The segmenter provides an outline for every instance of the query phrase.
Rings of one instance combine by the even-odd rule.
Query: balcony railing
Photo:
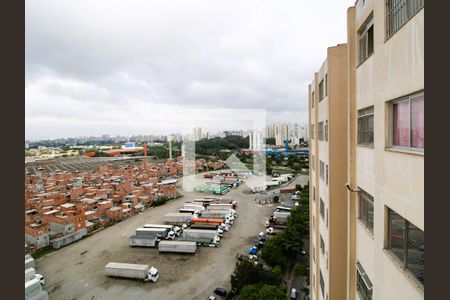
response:
[[[421,9],[424,7],[424,0],[386,0],[386,38],[389,38],[396,32],[410,19]]]

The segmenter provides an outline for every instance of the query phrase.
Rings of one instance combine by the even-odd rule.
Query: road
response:
[[[89,299],[206,299],[217,286],[230,290],[230,276],[234,269],[236,252],[245,253],[246,249],[257,241],[257,235],[264,227],[264,219],[274,208],[269,206],[261,206],[254,203],[252,195],[248,193],[245,185],[228,193],[226,197],[233,197],[238,203],[238,217],[230,231],[226,233],[221,242],[221,248],[201,248],[196,255],[160,254],[157,249],[147,248],[131,248],[128,244],[128,237],[134,234],[134,230],[146,223],[163,223],[163,218],[166,213],[177,211],[186,201],[205,196],[207,194],[194,192],[185,193],[184,197],[170,202],[162,206],[148,210],[103,230],[95,234],[47,255],[37,261],[37,271],[45,276],[46,280],[45,290],[49,292],[50,299]],[[110,278],[103,275],[103,268],[109,261],[147,264],[151,264],[158,268],[160,273],[160,280],[156,283],[150,283]]]

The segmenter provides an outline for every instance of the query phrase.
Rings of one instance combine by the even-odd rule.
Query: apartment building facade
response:
[[[347,183],[339,183],[347,187],[344,205],[347,211],[336,224],[330,221],[328,231],[330,263],[334,254],[332,244],[334,227],[343,228],[345,222],[347,231],[345,238],[347,253],[340,258],[348,265],[339,275],[345,277],[345,294],[331,296],[335,277],[332,268],[326,274],[320,262],[315,261],[320,254],[316,245],[320,244],[321,224],[317,222],[318,208],[317,200],[322,196],[323,186],[316,173],[320,166],[323,155],[320,148],[325,146],[318,141],[321,106],[317,99],[320,79],[315,75],[315,81],[310,90],[310,114],[310,148],[311,261],[311,299],[326,299],[328,286],[331,299],[369,300],[374,299],[424,299],[424,293],[424,7],[424,0],[357,0],[354,7],[349,8],[347,14],[347,78],[346,82],[347,98],[345,102],[347,123],[346,140],[341,140],[337,143],[346,143],[346,161],[344,178]],[[338,215],[333,211],[334,203],[339,194],[328,188],[329,216]],[[328,181],[336,180],[332,172],[336,167],[330,159],[327,165],[330,171]],[[329,134],[328,149],[335,147],[331,139],[333,124],[329,121]],[[338,111],[330,110],[328,114],[330,119]],[[329,86],[333,81],[329,74]],[[321,287],[317,289],[317,278]],[[318,277],[317,272],[323,273]]]
[[[424,299],[424,17],[423,0],[358,0],[354,6],[348,10],[348,34],[350,79],[349,84],[349,160],[348,176],[350,187],[356,192],[349,192],[349,228],[348,283],[349,299]]]
[[[347,160],[347,87],[347,44],[327,48],[327,57],[319,71],[314,74],[314,79],[309,86],[309,119],[310,137],[309,141],[310,149],[310,206],[311,210],[310,219],[311,228],[310,249],[310,260],[311,284],[310,294],[312,299],[346,299],[346,278],[341,271],[346,269],[347,239],[347,211],[346,207],[347,195],[345,184]]]

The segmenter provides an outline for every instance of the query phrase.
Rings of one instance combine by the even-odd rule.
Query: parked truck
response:
[[[159,241],[165,239],[169,237],[169,233],[174,231],[170,231],[169,232],[170,228],[149,228],[144,227],[136,229],[136,234],[129,238],[129,245],[133,247],[155,247],[158,245]],[[172,234],[169,238],[174,238],[176,234]]]
[[[218,231],[216,230],[211,230],[191,229],[187,229],[183,231],[183,240],[192,241],[194,241],[201,245],[218,245],[220,240],[220,238],[218,235]]]
[[[190,213],[167,213],[164,217],[164,219],[165,223],[170,224],[177,225],[181,225],[186,223],[190,223],[193,215]]]
[[[184,253],[195,253],[197,250],[197,243],[194,241],[161,241],[158,246],[159,252],[165,252]]]
[[[104,269],[105,276],[134,279],[155,282],[159,279],[159,274],[157,269],[150,265],[136,264],[109,262]]]
[[[221,224],[213,223],[194,223],[189,227],[192,229],[209,229],[213,230],[218,228],[220,225]]]
[[[288,217],[292,214],[289,212],[276,211],[273,214],[274,219],[275,217],[275,223],[280,224],[286,224]]]
[[[201,218],[211,218],[220,219],[224,219],[228,216],[231,215],[231,212],[226,210],[208,210],[210,209],[203,211],[199,214]]]
[[[208,205],[208,209],[211,210],[227,210],[234,209],[233,206],[233,204],[223,203],[212,203]]]
[[[25,269],[26,269],[33,267],[34,269],[35,265],[35,261],[33,257],[31,255],[27,254],[26,256],[25,254]]]

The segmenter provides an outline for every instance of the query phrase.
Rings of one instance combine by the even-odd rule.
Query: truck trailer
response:
[[[213,244],[217,245],[219,243],[220,239],[218,235],[218,231],[216,230],[212,230],[192,229],[187,229],[183,231],[183,240],[190,241],[194,241],[200,244]]]
[[[109,262],[104,269],[105,276],[124,278],[155,282],[159,279],[159,274],[157,269],[150,265],[136,264]]]
[[[197,243],[194,241],[161,241],[158,246],[159,252],[165,252],[184,253],[195,253],[197,250]]]
[[[211,210],[228,210],[233,209],[233,204],[221,203],[212,203],[208,205],[208,209]]]
[[[160,241],[161,239],[157,237],[150,237],[135,235],[134,235],[129,238],[129,245],[133,247],[156,247]]]
[[[181,225],[187,223],[188,223],[191,221],[192,215],[191,213],[167,213],[164,217],[164,219],[165,223],[170,224],[177,225]]]

